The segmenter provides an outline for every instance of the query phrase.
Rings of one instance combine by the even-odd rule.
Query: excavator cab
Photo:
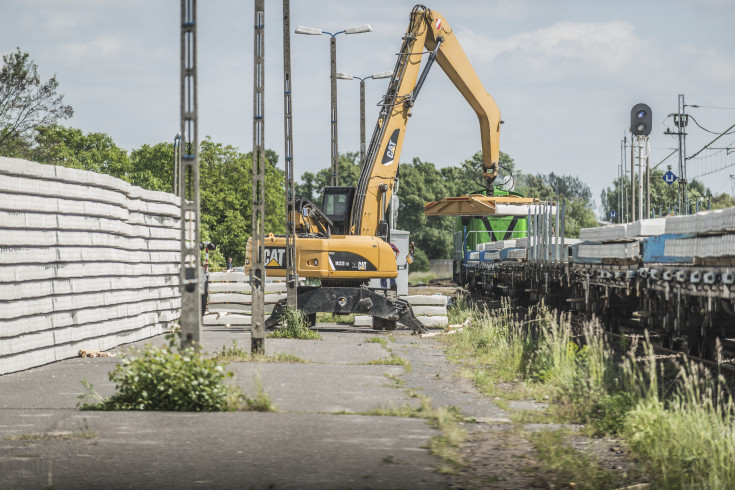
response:
[[[339,186],[324,187],[321,211],[333,222],[332,233],[336,235],[347,235],[350,222],[355,187]]]

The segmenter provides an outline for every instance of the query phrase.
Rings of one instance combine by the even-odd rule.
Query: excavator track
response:
[[[414,334],[427,333],[427,329],[415,316],[409,303],[397,298],[389,298],[376,293],[365,287],[315,287],[303,286],[298,288],[297,307],[302,313],[308,316],[321,312],[346,315],[354,313],[373,316],[375,329],[393,330],[398,322],[403,324],[412,329]],[[272,314],[265,322],[266,329],[274,329],[287,309],[286,299],[277,302]]]

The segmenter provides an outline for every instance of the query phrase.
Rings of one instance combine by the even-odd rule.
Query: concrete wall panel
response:
[[[137,341],[168,331],[180,316],[181,299],[179,290],[180,226],[179,197],[167,193],[145,190],[108,175],[0,157],[0,375],[76,356],[81,348],[107,350],[122,344]]]

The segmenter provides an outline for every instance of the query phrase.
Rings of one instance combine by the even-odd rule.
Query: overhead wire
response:
[[[709,133],[714,134],[723,134],[721,135],[731,134],[735,133],[735,130],[729,132],[721,133],[720,132],[712,131],[700,125],[694,116],[690,115],[689,116],[695,123],[699,128]]]

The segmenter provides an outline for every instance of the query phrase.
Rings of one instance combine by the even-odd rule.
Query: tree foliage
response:
[[[547,175],[539,174],[535,175],[531,174],[518,175],[516,179],[517,183],[516,190],[528,197],[565,203],[565,235],[569,237],[578,237],[581,228],[597,227],[597,220],[594,213],[595,204],[592,198],[592,193],[590,187],[576,176],[557,175],[553,172]]]
[[[681,213],[684,211],[679,209],[679,201],[681,188],[678,182],[670,185],[663,180],[664,170],[653,169],[650,173],[651,192],[651,210],[657,216]],[[619,199],[623,190],[626,201],[626,208],[630,208],[630,180],[618,178],[613,181],[612,186],[604,189],[601,194],[603,216],[609,217],[611,209],[621,213]],[[690,202],[690,212],[696,211],[696,202],[705,203],[700,207],[706,207],[706,200],[711,194],[710,190],[697,180],[694,180],[688,184],[688,195]],[[713,208],[726,207],[733,204],[733,199],[725,193],[712,199]],[[625,221],[629,221],[630,217],[627,212],[625,216],[620,217]],[[636,190],[638,187],[638,178],[636,174],[635,179]]]
[[[301,183],[295,183],[295,192],[296,196],[308,199],[318,205],[321,205],[322,189],[331,185],[331,164],[314,173],[310,172],[303,172],[301,179]],[[359,152],[350,152],[345,154],[340,155],[338,159],[338,178],[340,186],[357,186],[360,173]]]
[[[3,56],[3,64],[0,70],[0,150],[7,144],[11,153],[23,148],[23,142],[34,128],[53,125],[60,119],[68,119],[74,114],[71,106],[63,104],[63,95],[57,94],[58,82],[55,75],[46,82],[42,82],[37,70],[37,66],[29,54],[18,49],[14,52]]]

